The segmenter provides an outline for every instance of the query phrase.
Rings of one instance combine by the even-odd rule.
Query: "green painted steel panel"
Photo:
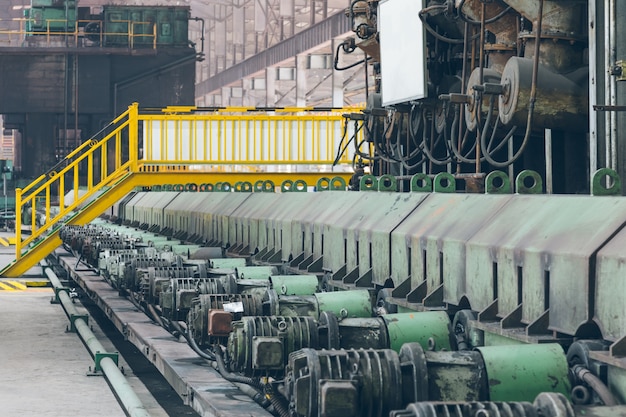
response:
[[[328,243],[325,234],[327,224],[331,224],[337,221],[348,211],[356,206],[360,193],[350,192],[319,192],[307,194],[311,196],[310,202],[298,212],[293,213],[291,234],[292,255],[296,256],[302,253],[307,257],[311,255],[317,258],[324,255],[323,266],[333,271],[338,269],[344,264],[344,247],[342,242],[341,247],[332,246]]]
[[[245,203],[253,195],[250,193],[216,193],[219,194],[225,194],[227,197],[221,201],[219,205],[214,206],[212,213],[213,213],[213,233],[219,240],[223,244],[227,244],[229,237],[229,217],[237,208]]]
[[[305,255],[313,254],[315,259],[324,254],[324,267],[332,271],[336,271],[345,263],[344,256],[344,248],[343,243],[339,246],[329,244],[326,234],[328,230],[328,224],[334,224],[352,208],[356,207],[359,196],[358,193],[329,193],[324,192],[316,194],[315,198],[310,207],[305,210],[306,219],[302,220],[303,233],[301,240]]]
[[[271,210],[274,207],[279,203],[274,193],[254,193],[242,204],[233,211],[229,218],[228,243],[231,245],[249,245],[251,253],[264,249],[268,245],[266,240],[261,241],[260,238],[259,224]]]
[[[466,275],[465,246],[467,241],[495,216],[502,207],[507,204],[512,196],[463,194],[427,194],[428,198],[423,201],[412,214],[391,233],[391,275],[396,285],[402,282],[410,275],[412,290],[427,279],[427,294],[444,283],[444,301],[457,305],[466,292],[466,279],[472,278]]]
[[[134,205],[135,213],[135,220],[141,224],[156,225],[163,225],[165,220],[163,212],[165,207],[173,201],[180,194],[177,192],[152,192],[146,192],[144,197]]]
[[[473,309],[480,311],[490,305],[497,291],[499,317],[505,317],[522,305],[522,322],[528,324],[538,319],[549,308],[549,329],[568,334],[575,334],[579,326],[591,319],[589,297],[593,290],[590,286],[590,258],[626,221],[626,199],[615,197],[604,197],[552,195],[515,195],[507,205],[467,243],[467,292]]]
[[[135,36],[132,41],[135,46],[152,46],[154,41],[153,35],[156,28],[156,43],[160,46],[175,46],[188,47],[188,22],[191,10],[187,7],[150,6],[126,6],[106,5],[103,10],[105,31],[104,42],[106,46],[123,46],[128,45],[129,41],[128,33],[132,31]]]
[[[626,253],[626,229],[623,229],[597,253],[596,270],[595,303],[594,320],[599,325],[603,337],[608,340],[615,341],[626,336],[626,304],[623,299],[626,292]]]
[[[299,236],[294,249],[292,225],[299,225],[293,218],[312,205],[318,194],[314,193],[284,193],[280,194],[268,193],[255,193],[241,206],[234,212],[232,221],[242,232],[238,232],[237,244],[245,243],[251,245],[251,252],[255,249],[261,250],[265,248],[279,252],[282,259],[288,260],[290,256],[296,257],[300,252],[302,237]]]
[[[618,367],[609,365],[607,371],[607,377],[608,387],[615,397],[619,404],[626,404],[626,370]]]
[[[443,311],[430,311],[428,312],[421,312],[390,314],[384,315],[382,317],[386,323],[387,327],[390,344],[390,348],[398,352],[404,343],[416,342],[420,344],[425,350],[429,350],[429,340],[435,341],[434,350],[451,350],[450,340],[451,324],[447,313]]]
[[[371,267],[373,281],[382,284],[391,274],[392,267],[389,255],[391,244],[391,232],[426,199],[426,194],[377,192],[378,193],[363,193],[355,209],[346,212],[345,216],[341,218],[342,222],[332,228],[336,231],[332,235],[334,243],[344,245],[343,238],[347,239],[347,250],[348,270],[358,265],[360,275],[365,274]]]
[[[267,247],[275,249],[276,251],[281,250],[281,256],[283,260],[288,260],[290,256],[295,257],[301,252],[295,253],[294,245],[301,246],[301,242],[302,238],[295,242],[292,241],[294,221],[296,214],[301,212],[311,205],[318,204],[314,202],[319,198],[319,193],[305,192],[291,192],[280,194],[276,205],[275,204],[261,223],[266,232],[267,240]]]
[[[204,221],[204,214],[201,210],[205,207],[212,204],[216,204],[225,198],[225,193],[181,193],[164,211],[166,219],[165,225],[173,230],[182,230],[186,231],[191,235],[202,236],[206,237],[207,230],[207,226]]]
[[[143,192],[138,193],[129,200],[125,206],[123,215],[120,215],[126,220],[130,220],[131,222],[136,220],[135,216],[135,205],[139,204],[142,199],[146,197],[147,193]]]
[[[338,318],[349,317],[370,317],[372,314],[372,307],[369,292],[366,290],[353,290],[349,291],[341,291],[318,293],[315,296],[318,302],[318,312],[326,311],[333,312]]]
[[[557,344],[528,344],[526,345],[513,345],[498,347],[483,347],[477,348],[482,355],[485,365],[491,401],[533,401],[540,392],[559,392],[569,398],[571,387],[568,376],[568,367],[566,357],[561,346]]]
[[[193,217],[180,215],[180,210],[188,210],[199,207],[201,201],[198,195],[200,193],[184,192],[180,192],[177,197],[166,205],[163,209],[164,222],[162,223],[163,227],[167,227],[174,233],[182,231],[190,232],[191,228],[191,224]],[[206,198],[203,192],[202,196]]]
[[[45,32],[49,30],[53,32],[74,32],[76,25],[76,11],[75,4],[71,1],[66,12],[65,7],[47,7],[50,5],[44,4],[40,6],[34,6],[29,10],[26,11],[28,20],[26,23],[26,31],[31,32]]]

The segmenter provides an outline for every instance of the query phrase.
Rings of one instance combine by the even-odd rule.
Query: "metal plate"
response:
[[[509,203],[470,240],[467,249],[467,291],[473,309],[481,310],[489,306],[497,295],[498,301],[498,315],[505,318],[522,304],[521,321],[526,324],[534,322],[549,308],[549,329],[568,334],[575,334],[579,326],[590,319],[590,258],[626,221],[626,200],[612,197],[601,198],[586,196],[529,196],[515,195]]]
[[[123,218],[131,221],[135,221],[135,206],[140,203],[141,200],[145,197],[147,193],[138,193],[130,199],[125,206]]]
[[[626,230],[624,228],[597,253],[596,282],[594,296],[595,306],[594,319],[601,329],[603,338],[613,341],[620,339],[626,335],[626,303],[624,303],[624,294],[626,294],[626,253]]]
[[[276,207],[279,203],[277,197],[274,193],[254,193],[242,204],[233,211],[229,219],[228,242],[232,245],[239,245],[250,246],[250,252],[253,253],[257,250],[261,250],[267,247],[267,239],[261,240],[260,226],[260,222],[265,219],[271,208]]]
[[[497,195],[438,194],[434,193],[428,196],[408,218],[394,230],[391,236],[391,275],[397,286],[411,275],[411,290],[427,279],[427,294],[444,283],[444,301],[457,305],[466,293],[465,245],[467,241],[483,227],[510,200],[511,196]]]
[[[195,221],[199,217],[192,214],[198,210],[204,203],[212,197],[213,193],[196,193],[187,192],[180,193],[178,197],[167,206],[164,210],[165,221],[163,227],[171,228],[173,232],[185,231],[191,234],[197,233],[195,229],[201,228],[202,225]],[[187,215],[183,216],[179,215],[184,211]]]

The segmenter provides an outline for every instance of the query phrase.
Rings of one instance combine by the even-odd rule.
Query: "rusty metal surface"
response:
[[[498,213],[512,198],[508,195],[430,194],[411,215],[394,230],[391,236],[391,275],[396,286],[411,275],[411,288],[414,289],[426,280],[429,293],[443,283],[444,287],[444,301],[457,305],[466,292],[465,282],[473,277],[466,274],[465,253],[465,243]]]
[[[600,198],[585,196],[531,196],[515,195],[510,202],[469,241],[467,248],[467,293],[473,309],[480,311],[486,309],[497,298],[497,314],[500,318],[510,316],[513,322],[528,324],[538,320],[549,307],[549,329],[568,334],[575,334],[578,328],[590,318],[590,261],[593,255],[626,221],[626,200],[612,197]]]

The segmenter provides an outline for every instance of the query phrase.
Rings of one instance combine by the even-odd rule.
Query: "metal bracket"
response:
[[[615,76],[617,81],[626,81],[626,61],[622,60],[617,60],[619,61],[616,61],[614,66],[612,67],[610,71],[611,75]]]
[[[625,111],[626,111],[626,106],[620,105],[613,105],[615,106],[607,105],[594,105],[593,108],[596,111],[602,112],[607,111],[607,112],[614,111],[618,112]]]
[[[89,316],[85,314],[73,314],[69,316],[70,322],[70,326],[69,331],[72,332],[76,332],[77,330],[75,324],[76,320],[81,319],[87,324],[88,324],[88,320]]]
[[[621,195],[621,191],[622,189],[620,176],[616,171],[608,168],[601,168],[594,173],[592,180],[592,195],[599,196]],[[607,176],[608,185],[606,187],[601,181]]]
[[[59,299],[59,293],[63,291],[64,292],[65,292],[69,295],[70,290],[71,292],[70,288],[66,287],[54,287],[54,291],[55,295],[50,301],[51,304],[60,304],[61,302]]]
[[[96,352],[94,356],[94,362],[95,366],[94,369],[94,373],[99,373],[102,371],[101,364],[102,359],[107,358],[111,358],[114,362],[117,367],[119,364],[119,353],[115,352],[114,353],[110,353],[104,352],[105,353],[97,352]]]

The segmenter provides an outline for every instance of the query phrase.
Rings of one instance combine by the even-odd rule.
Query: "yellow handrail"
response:
[[[100,192],[126,175],[143,172],[162,172],[158,167],[167,166],[171,171],[183,167],[187,171],[194,170],[223,171],[222,167],[229,165],[245,166],[245,170],[268,170],[270,165],[313,165],[317,171],[325,167],[329,172],[333,161],[345,165],[352,163],[352,155],[346,152],[338,161],[334,161],[337,151],[346,147],[350,137],[362,134],[349,127],[341,109],[328,112],[320,112],[313,109],[284,109],[268,112],[257,112],[250,109],[234,108],[202,113],[193,107],[169,107],[164,111],[140,114],[138,104],[134,103],[108,126],[111,130],[101,139],[90,139],[69,154],[53,169],[22,189],[16,189],[16,261],[22,257],[29,245],[34,244],[57,225]],[[58,196],[59,212],[53,211],[52,196]],[[30,235],[22,239],[22,224],[30,228]],[[80,193],[81,185],[86,192]],[[354,143],[362,142],[357,138]]]
[[[127,32],[104,32],[101,25],[101,32],[91,33],[86,33],[78,29],[89,23],[99,23],[99,20],[77,20],[55,19],[46,19],[44,22],[45,26],[45,30],[26,30],[25,26],[29,22],[35,22],[34,18],[20,18],[18,19],[0,19],[0,25],[7,21],[7,25],[13,25],[16,21],[20,23],[18,29],[0,29],[0,41],[19,47],[23,46],[24,37],[31,36],[40,36],[46,40],[49,47],[50,41],[57,37],[70,37],[74,39],[74,46],[81,46],[77,39],[92,36],[98,36],[100,41],[100,47],[104,47],[103,41],[106,36],[126,36],[128,44],[131,49],[135,47],[135,38],[152,38],[152,42],[140,42],[142,46],[147,45],[151,45],[152,49],[157,49],[157,32],[156,25],[152,22],[145,22],[125,20],[116,20],[110,22],[126,22],[128,26]],[[57,30],[53,27],[55,23],[62,24],[66,23],[75,25],[73,29],[68,31],[62,30]],[[135,26],[145,26],[151,24],[151,30],[147,31],[139,31],[144,33],[135,33]]]

